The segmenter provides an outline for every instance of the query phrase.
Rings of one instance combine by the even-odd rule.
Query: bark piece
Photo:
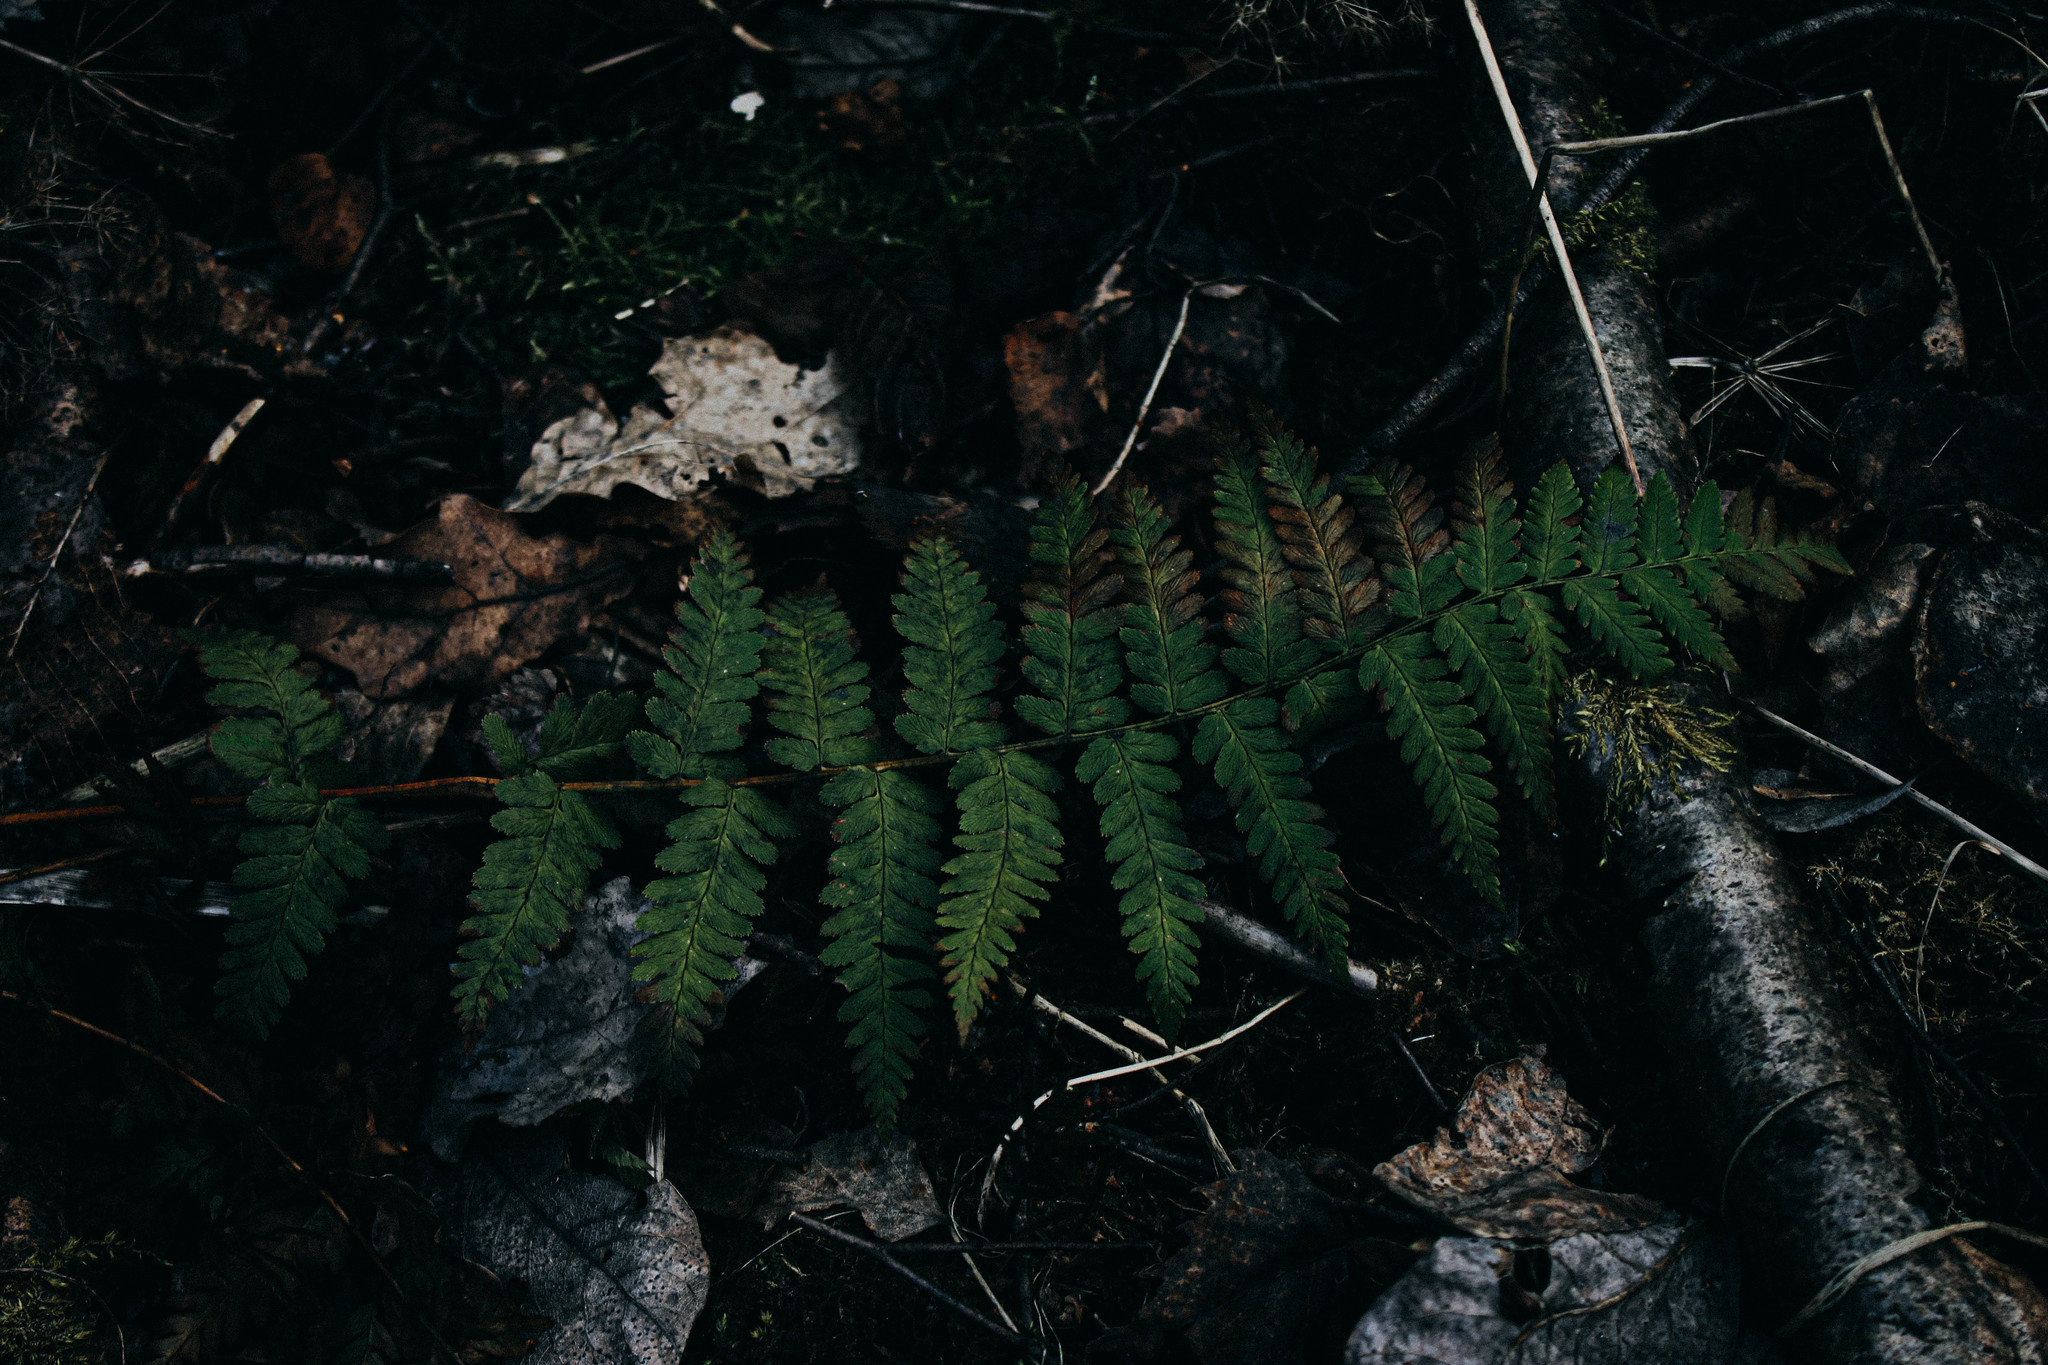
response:
[[[1455,1119],[1456,1135],[1440,1128],[1433,1140],[1415,1145],[1375,1168],[1374,1175],[1395,1195],[1479,1237],[1552,1240],[1576,1234],[1629,1232],[1662,1219],[1660,1206],[1636,1196],[1598,1191],[1574,1184],[1568,1177],[1588,1171],[1599,1159],[1605,1138],[1538,1051],[1485,1069],[1475,1079]]]
[[[363,695],[379,700],[395,699],[432,682],[455,687],[487,685],[507,676],[566,637],[587,630],[593,612],[630,592],[631,576],[624,543],[605,536],[588,545],[558,534],[538,538],[527,535],[517,520],[462,493],[444,497],[434,520],[405,533],[385,548],[389,557],[445,563],[453,569],[452,585],[364,587],[297,610],[292,623],[293,640],[315,656],[353,672]]]
[[[377,211],[376,189],[363,176],[338,172],[324,153],[310,152],[285,159],[272,169],[267,184],[271,212],[281,244],[292,257],[313,270],[338,274],[349,267],[365,239]]]
[[[2048,822],[2048,557],[2019,543],[1971,546],[1944,556],[1929,587],[1914,649],[1919,708],[1928,725],[1974,768],[2031,804],[2038,817]]]
[[[1731,1185],[1730,1214],[1741,1243],[1751,1317],[1781,1322],[1853,1260],[1930,1224],[1912,1198],[1921,1185],[1887,1081],[1865,1057],[1845,1014],[1799,886],[1752,812],[1739,769],[1724,775],[1694,768],[1654,790],[1607,857],[1625,875],[1627,892],[1657,907],[1644,932],[1674,1072],[1693,1079],[1691,1118],[1706,1150],[1724,1157],[1775,1104],[1803,1095],[1745,1148]],[[1801,1335],[1795,1346],[1803,1360],[1872,1362],[2038,1361],[2048,1357],[2048,1305],[2028,1279],[1965,1243],[1950,1240],[1876,1270]],[[1616,372],[1643,476],[1665,472],[1684,495],[1695,485],[1695,462],[1676,408],[1643,278],[1590,255],[1579,266],[1587,300]],[[1593,15],[1579,0],[1518,0],[1486,6],[1486,16],[1535,146],[1579,136],[1597,93],[1591,84]],[[1602,402],[1583,354],[1518,342],[1503,437],[1522,480],[1560,456],[1586,477],[1615,457]],[[1527,185],[1491,127],[1487,204],[1525,206]],[[1536,307],[1530,330],[1562,338],[1572,325],[1562,296],[1554,293]],[[1511,251],[1518,239],[1495,236],[1490,249]]]

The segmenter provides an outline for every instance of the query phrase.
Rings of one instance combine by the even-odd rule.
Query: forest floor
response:
[[[1150,1058],[1170,1051],[1132,956],[1090,789],[1066,771],[1064,864],[970,1026],[955,1031],[938,983],[904,1101],[881,1129],[850,1061],[829,923],[835,812],[813,786],[776,788],[792,820],[688,1076],[656,1069],[634,1027],[630,924],[678,808],[612,750],[579,775],[617,837],[572,879],[589,897],[504,1019],[464,1021],[449,992],[492,822],[498,723],[532,748],[557,701],[652,692],[692,560],[720,532],[742,540],[766,602],[829,586],[852,624],[889,757],[907,678],[891,600],[912,542],[946,534],[981,572],[1007,640],[993,697],[1015,700],[1032,520],[1068,476],[1151,489],[1214,601],[1228,563],[1210,508],[1218,436],[1279,424],[1340,466],[1440,367],[1504,295],[1514,256],[1489,244],[1527,205],[1482,202],[1497,117],[1462,10],[1295,0],[1084,5],[657,3],[0,0],[0,551],[7,649],[0,748],[0,1356],[42,1361],[676,1360],[695,1362],[1338,1361],[1358,1322],[1463,1222],[1402,1196],[1386,1162],[1439,1134],[1471,1088],[1506,1087],[1592,1147],[1558,1179],[1714,1230],[1731,1160],[1681,1118],[1690,1079],[1668,1064],[1633,901],[1611,865],[1631,815],[1566,782],[1554,809],[1502,795],[1500,895],[1485,896],[1447,853],[1377,696],[1357,694],[1295,737],[1341,869],[1347,953],[1375,983],[1352,991],[1207,930],[1175,1045],[1211,1040],[1304,993],[1173,1073],[1066,1082],[1125,1062],[1075,1020]],[[2048,852],[2048,133],[2036,14],[1987,0],[1954,25],[1889,13],[1750,62],[1692,122],[1868,88],[1947,276],[1960,366],[1900,369],[1944,306],[1861,106],[1747,126],[1652,156],[1629,193],[1568,227],[1574,249],[1649,277],[1703,474],[1837,549],[1848,566],[1724,625],[1743,703],[1714,718],[1803,887],[1854,1021],[1905,1110],[1929,1218],[2048,1230],[2048,888],[2017,861],[1744,708],[1789,716],[2035,860]],[[337,721],[339,780],[389,837],[326,903],[264,1037],[215,1009],[257,780],[207,747],[223,716],[198,650],[228,631],[289,643]],[[1807,16],[1808,7],[1634,2],[1588,9],[1603,136],[1643,130],[1721,54]],[[1286,917],[1187,724],[1175,800],[1202,894],[1276,926]],[[1497,357],[1388,449],[1444,493],[1496,433]],[[677,455],[635,449],[695,402],[706,415]],[[1754,1306],[1729,1321],[1754,1360],[1776,1359]],[[744,762],[768,769],[761,706]],[[1577,639],[1572,674],[1613,670]]]

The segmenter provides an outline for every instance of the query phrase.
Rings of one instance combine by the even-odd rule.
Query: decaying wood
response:
[[[1754,1320],[1786,1322],[1845,1266],[1932,1225],[1914,1198],[1921,1184],[1888,1079],[1862,1050],[1826,965],[1821,923],[1766,829],[1749,808],[1742,774],[1693,770],[1649,796],[1609,857],[1633,896],[1655,907],[1644,932],[1674,1068],[1691,1079],[1692,1114],[1709,1150],[1732,1154],[1761,1116],[1796,1098],[1744,1147],[1729,1187],[1728,1212],[1742,1243],[1748,1308]],[[1879,1362],[2015,1362],[2048,1360],[2048,1303],[2028,1279],[1970,1241],[1953,1236],[1874,1269],[1787,1345],[1800,1360]],[[1518,337],[1502,435],[1523,476],[1562,457],[1587,478],[1616,453],[1606,411],[1565,302],[1552,291],[1538,299]],[[1645,478],[1663,471],[1685,494],[1699,472],[1670,382],[1649,280],[1587,253],[1577,263]],[[1509,0],[1484,12],[1533,145],[1586,138],[1594,16],[1577,0]],[[1494,246],[1508,242],[1527,189],[1488,100],[1473,120]]]

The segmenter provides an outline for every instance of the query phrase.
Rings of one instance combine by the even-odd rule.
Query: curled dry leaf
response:
[[[567,492],[603,497],[627,483],[677,501],[720,474],[774,498],[809,489],[821,477],[849,473],[859,466],[860,446],[850,378],[835,357],[827,355],[823,369],[809,370],[781,361],[763,338],[723,326],[701,336],[669,340],[650,372],[667,395],[668,415],[646,405],[635,406],[622,425],[603,404],[578,411],[549,425],[532,447],[531,462],[505,506],[510,511],[534,511]]]
[[[1663,1216],[1658,1205],[1636,1196],[1595,1191],[1575,1184],[1567,1177],[1587,1171],[1599,1158],[1605,1140],[1583,1107],[1567,1094],[1562,1078],[1534,1052],[1481,1071],[1457,1112],[1455,1135],[1441,1128],[1433,1140],[1415,1145],[1375,1168],[1375,1177],[1400,1198],[1478,1236],[1498,1238],[1555,1238],[1582,1232],[1626,1230],[1646,1226]]]
[[[836,1134],[811,1145],[806,1166],[800,1169],[784,1169],[774,1178],[756,1212],[757,1221],[769,1230],[786,1220],[789,1214],[843,1206],[855,1208],[875,1235],[886,1241],[898,1241],[939,1225],[943,1220],[930,1180],[919,1162],[915,1141],[899,1132],[885,1139],[872,1126],[857,1132]]]
[[[506,677],[566,637],[586,630],[593,613],[631,590],[627,545],[606,536],[586,545],[559,534],[536,538],[526,534],[514,518],[460,494],[443,498],[436,518],[401,535],[387,547],[388,556],[446,563],[454,571],[452,584],[365,586],[299,609],[292,621],[292,639],[309,653],[354,673],[363,695],[380,700],[394,699],[431,682],[455,687],[488,685]]]

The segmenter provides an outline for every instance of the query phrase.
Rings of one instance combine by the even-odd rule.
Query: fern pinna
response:
[[[870,709],[869,670],[841,604],[822,583],[763,604],[744,550],[730,534],[713,534],[693,561],[644,729],[625,735],[629,702],[605,694],[557,707],[530,752],[501,724],[487,730],[506,777],[455,973],[459,1012],[477,1023],[557,940],[616,832],[599,808],[605,781],[563,782],[620,749],[682,802],[647,894],[635,964],[671,1076],[685,1072],[762,907],[769,867],[802,825],[767,789],[811,778],[833,816],[822,961],[837,970],[856,1074],[879,1123],[895,1120],[942,988],[956,1031],[971,1029],[1027,925],[1051,904],[1067,851],[1058,794],[1068,774],[1093,797],[1122,929],[1162,1030],[1176,1028],[1197,985],[1202,862],[1184,828],[1184,785],[1213,778],[1281,916],[1323,960],[1341,966],[1346,944],[1344,876],[1298,749],[1303,738],[1370,694],[1446,848],[1485,896],[1498,897],[1497,832],[1503,784],[1540,810],[1550,802],[1552,731],[1572,651],[1602,655],[1638,679],[1669,673],[1679,656],[1730,666],[1715,620],[1742,610],[1735,587],[1796,598],[1817,569],[1847,570],[1832,548],[1781,532],[1773,505],[1706,486],[1685,510],[1661,476],[1639,498],[1618,470],[1581,490],[1559,464],[1519,504],[1496,453],[1483,451],[1460,472],[1448,510],[1413,471],[1390,463],[1337,487],[1304,445],[1272,427],[1221,444],[1214,481],[1220,615],[1210,618],[1194,557],[1146,490],[1127,486],[1101,506],[1075,481],[1047,496],[1035,513],[1016,649],[979,575],[944,535],[912,544],[893,601],[905,691],[887,734]],[[206,645],[217,701],[268,713],[225,723],[214,747],[228,764],[264,781],[251,830],[221,988],[225,1007],[264,1028],[331,923],[345,876],[360,876],[383,830],[345,799],[320,792],[320,757],[340,726],[280,646],[236,635]],[[777,771],[748,772],[749,729],[767,721],[759,750]]]
[[[330,752],[343,736],[343,719],[296,668],[298,650],[246,631],[201,638],[201,668],[219,684],[206,695],[211,704],[256,712],[224,720],[209,741],[213,753],[228,769],[263,783],[249,796],[248,812],[257,823],[241,835],[239,848],[251,857],[234,868],[234,882],[245,890],[232,904],[218,987],[220,1015],[265,1036],[289,998],[290,982],[306,975],[306,958],[318,953],[337,923],[335,911],[346,893],[346,880],[367,876],[370,856],[388,843],[387,830],[352,799],[324,794],[321,787],[338,783],[346,772]]]

